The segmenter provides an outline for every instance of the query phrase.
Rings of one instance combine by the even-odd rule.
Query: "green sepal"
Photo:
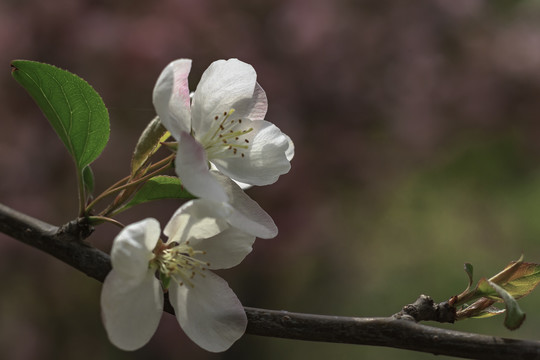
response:
[[[148,180],[135,194],[132,198],[121,210],[122,211],[126,210],[136,205],[152,201],[166,199],[179,199],[188,200],[196,198],[186,190],[182,185],[179,178],[171,176],[159,175]]]
[[[131,175],[133,176],[146,164],[148,160],[160,147],[162,142],[166,140],[171,134],[164,128],[159,119],[159,117],[155,117],[147,126],[141,135],[137,143],[132,157],[131,166]]]
[[[161,273],[160,274],[160,278],[162,285],[163,289],[166,290],[168,289],[170,284],[171,279],[172,278]]]

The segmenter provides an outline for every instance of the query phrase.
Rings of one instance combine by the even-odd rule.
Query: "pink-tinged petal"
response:
[[[159,282],[155,277],[153,271],[148,269],[141,283],[134,287],[127,286],[123,275],[113,269],[104,280],[101,296],[102,319],[110,341],[116,346],[123,350],[135,350],[145,345],[156,331],[163,311],[163,294]]]
[[[158,242],[161,232],[159,223],[156,219],[148,218],[141,221],[126,226],[114,239],[111,251],[111,261],[113,269],[117,272],[122,274],[125,278],[129,277],[135,284],[143,279],[148,269],[148,265],[153,256],[152,251]]]
[[[243,306],[228,285],[226,281],[207,270],[204,277],[196,275],[193,279],[194,286],[173,284],[170,287],[170,299],[178,321],[187,336],[199,346],[211,352],[219,352],[227,350],[231,345],[243,335],[247,326],[247,319]]]
[[[189,132],[191,128],[190,96],[188,84],[188,77],[191,67],[191,60],[187,59],[180,59],[174,61],[167,65],[160,75],[154,88],[153,95],[153,101],[156,112],[165,128],[178,140],[181,131],[185,131]]]
[[[224,230],[229,226],[224,219],[228,217],[232,210],[226,203],[217,203],[204,199],[196,199],[183,204],[173,215],[167,224],[164,229],[164,234],[169,238],[168,242],[176,242],[180,244],[197,239],[212,237]]]
[[[290,138],[281,132],[279,128],[267,121],[246,121],[253,130],[239,139],[249,140],[249,147],[246,149],[239,149],[236,153],[231,151],[225,156],[209,159],[222,173],[240,182],[255,185],[268,185],[277,181],[280,176],[288,172],[291,166],[287,156],[290,151]]]
[[[235,109],[234,117],[246,117],[253,107],[253,102],[257,100],[259,95],[254,99],[254,95],[256,86],[256,73],[252,66],[236,59],[229,59],[228,61],[220,60],[213,62],[203,74],[194,95],[192,105],[192,128],[196,137],[204,136],[209,130],[214,120],[215,116],[221,116],[225,113],[229,113],[230,109]]]
[[[257,237],[267,239],[276,237],[278,230],[272,218],[232,180],[226,176],[216,171],[212,171],[212,173],[227,193],[229,200],[229,204],[234,211],[228,216],[227,220],[230,225]]]
[[[209,199],[219,202],[223,202],[228,200],[227,196],[223,189],[220,185],[210,173],[205,151],[201,144],[196,141],[192,136],[185,132],[181,132],[180,136],[175,164],[176,172],[184,187],[192,194],[198,197]]]
[[[255,241],[255,236],[246,233],[233,227],[230,227],[212,237],[195,239],[190,240],[190,246],[195,250],[200,250],[204,253],[194,255],[195,257],[205,262],[209,263],[208,269],[226,269],[238,265],[252,250],[252,246]]]

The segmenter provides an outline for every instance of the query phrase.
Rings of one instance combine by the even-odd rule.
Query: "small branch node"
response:
[[[76,241],[81,242],[89,237],[93,233],[94,229],[89,223],[87,218],[78,218],[61,226],[56,234],[58,239],[68,241]]]
[[[426,295],[420,295],[420,297],[413,303],[404,306],[401,311],[393,315],[393,318],[407,320],[412,320],[416,322],[425,321],[434,321],[444,323],[453,323],[456,319],[456,309],[448,302],[444,302],[437,304],[435,304],[432,298]]]

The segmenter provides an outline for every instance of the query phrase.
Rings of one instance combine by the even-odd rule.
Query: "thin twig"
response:
[[[245,307],[248,320],[247,334],[301,340],[370,345],[412,350],[442,355],[455,356],[473,359],[540,359],[540,342],[536,341],[510,339],[455,331],[428,326],[415,322],[410,315],[419,309],[415,304],[426,304],[427,297],[421,297],[415,303],[405,306],[403,311],[393,316],[385,318],[364,318],[331,316],[297,313]],[[111,268],[110,256],[83,241],[90,235],[92,230],[84,220],[75,220],[61,227],[57,227],[33,218],[0,204],[0,231],[16,239],[50,254],[102,283]],[[164,311],[175,313],[167,301]],[[440,312],[439,305],[435,304],[433,308]]]

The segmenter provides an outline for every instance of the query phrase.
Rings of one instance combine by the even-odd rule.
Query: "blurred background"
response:
[[[33,101],[10,76],[10,60],[27,59],[51,63],[82,76],[101,94],[111,113],[111,139],[102,156],[93,165],[98,192],[128,174],[131,152],[144,126],[155,115],[151,100],[153,86],[164,65],[181,56],[194,59],[190,82],[193,90],[205,68],[216,59],[236,57],[253,65],[270,101],[267,117],[293,139],[297,148],[291,171],[273,185],[248,192],[272,215],[281,232],[274,240],[258,240],[253,253],[238,267],[221,273],[246,306],[345,316],[389,316],[424,292],[440,302],[462,291],[468,283],[462,264],[470,261],[475,267],[475,278],[492,276],[523,253],[526,261],[540,262],[540,1],[420,0],[414,2],[366,0],[251,0],[229,1],[180,0],[60,1],[0,0],[0,202],[56,226],[75,218],[78,209],[73,162]],[[108,341],[100,319],[99,299],[101,284],[49,256],[0,234],[0,352],[5,359],[299,359],[433,359],[433,355],[374,347],[294,341],[246,335],[224,354],[210,354],[188,341],[172,316],[165,314],[156,335],[144,349],[130,353],[117,350]],[[528,317],[521,329],[511,332],[503,327],[503,316],[439,326],[494,335],[540,340],[540,290],[519,301]],[[118,217],[124,224],[152,216],[165,223],[180,203],[168,201],[138,207]],[[107,252],[118,228],[102,224],[88,241]]]

